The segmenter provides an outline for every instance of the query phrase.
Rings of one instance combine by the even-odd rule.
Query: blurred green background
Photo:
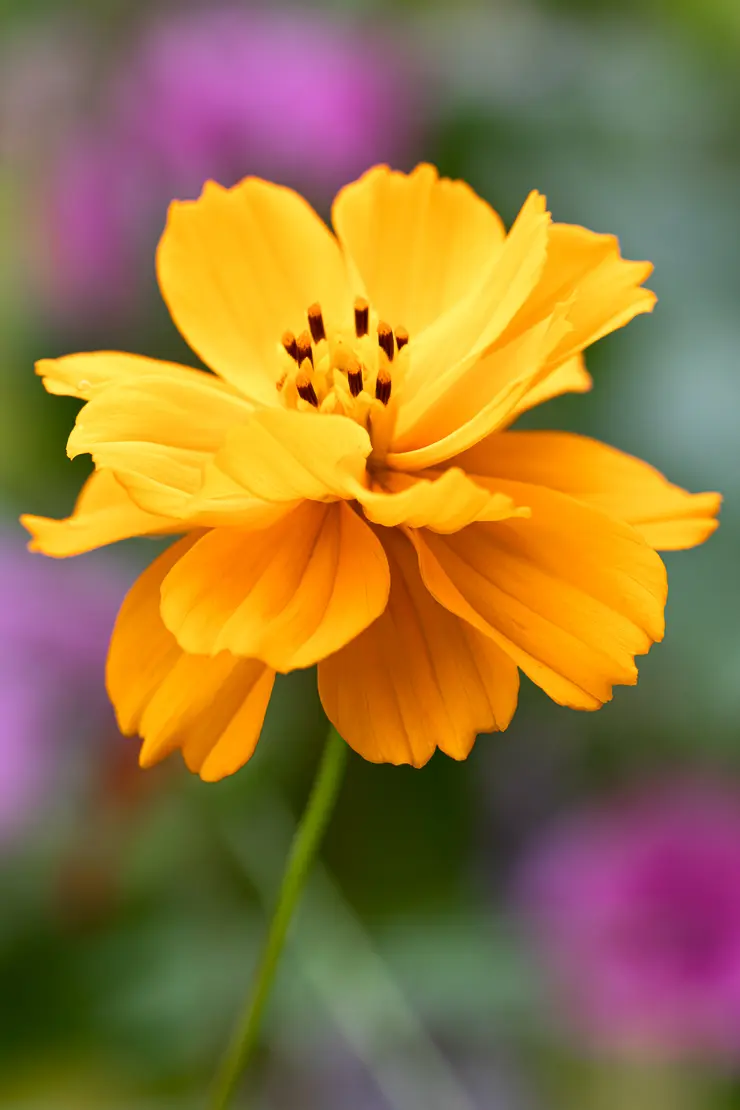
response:
[[[135,742],[119,737],[102,691],[106,638],[125,590],[156,548],[146,540],[63,564],[24,555],[19,511],[66,515],[87,469],[63,453],[76,403],[44,395],[33,360],[86,349],[119,349],[190,361],[155,290],[153,252],[170,198],[196,196],[206,176],[229,184],[252,172],[299,187],[326,214],[335,189],[377,160],[410,169],[421,157],[466,180],[511,221],[531,187],[545,192],[555,219],[619,234],[625,256],[654,260],[658,309],[590,351],[593,393],[550,402],[525,423],[588,433],[648,460],[689,490],[718,489],[726,496],[721,530],[702,549],[667,556],[671,586],[666,641],[641,662],[640,683],[593,716],[558,708],[527,683],[509,732],[481,739],[465,764],[437,755],[423,771],[369,765],[354,756],[325,851],[280,974],[245,1105],[292,1110],[551,1110],[652,1110],[740,1106],[740,818],[705,836],[712,810],[737,803],[740,645],[738,626],[740,447],[737,425],[740,322],[740,7],[735,0],[540,0],[480,3],[366,2],[291,7],[86,0],[0,2],[0,957],[0,1106],[58,1110],[201,1107],[210,1071],[247,983],[291,830],[306,794],[326,727],[310,671],[279,683],[256,756],[237,776],[214,787],[190,777],[177,757],[151,772],[137,771]],[[647,998],[633,997],[626,1023],[593,1036],[548,945],[548,915],[518,893],[568,814],[611,812],[626,844],[647,839],[629,828],[631,795],[663,797],[675,782],[723,801],[687,808],[684,824],[671,817],[671,873],[682,876],[680,894],[660,895],[646,909],[660,975],[638,963]],[[667,985],[666,952],[685,943],[699,950],[701,969]],[[604,925],[595,959],[637,961]],[[626,884],[619,848],[619,907],[639,910],[643,887]],[[700,1005],[725,1036],[690,1031]],[[586,884],[571,896],[589,911],[601,896]],[[672,1018],[653,1022],[656,995]],[[683,857],[706,843],[707,861]]]

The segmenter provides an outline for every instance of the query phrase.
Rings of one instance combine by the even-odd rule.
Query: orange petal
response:
[[[396,532],[383,533],[383,541],[391,566],[391,588],[387,610],[368,629],[333,656],[319,663],[319,693],[327,716],[349,744],[365,758],[373,762],[409,763],[418,767],[427,762],[437,746],[455,759],[466,759],[478,733],[506,729],[515,710],[518,692],[517,668],[492,640],[452,615],[434,601],[421,582],[411,546]]]
[[[319,501],[351,496],[356,484],[364,480],[365,462],[371,451],[371,441],[365,429],[347,417],[279,409],[256,412],[242,427],[234,430],[216,457],[216,466],[255,497],[274,502],[287,502],[305,498]]]
[[[721,496],[716,493],[691,494],[672,484],[647,463],[592,439],[567,433],[533,431],[496,434],[455,459],[467,472],[495,479],[506,478],[543,486],[566,493],[632,525],[652,547],[661,551],[688,548],[703,542],[719,525],[715,518],[721,503]]]
[[[204,466],[223,442],[229,429],[250,417],[251,407],[212,375],[182,373],[175,376],[147,375],[129,379],[105,389],[82,408],[68,442],[70,458],[88,451],[99,468],[110,469],[141,509],[155,514],[175,517],[185,512],[188,499],[199,488]]]
[[[434,166],[421,164],[410,174],[394,172],[385,166],[377,166],[337,194],[332,213],[334,226],[346,255],[357,292],[365,292],[380,318],[406,327],[413,338],[474,289],[486,273],[492,257],[506,235],[500,217],[466,183],[440,178]]]
[[[535,287],[545,263],[550,222],[544,197],[537,193],[531,193],[505,240],[493,254],[486,274],[469,296],[461,300],[409,344],[410,365],[404,384],[403,400],[398,420],[398,433],[404,448],[418,445],[405,442],[405,437],[420,424],[428,411],[439,407],[443,397],[452,398],[473,365],[498,341]]]
[[[553,354],[553,365],[558,365],[605,335],[625,325],[637,314],[651,311],[656,301],[655,294],[641,287],[653,271],[652,263],[622,260],[618,239],[612,235],[597,234],[581,227],[563,224],[554,224],[551,231],[546,265],[534,292],[510,325],[509,334],[515,336],[551,314],[556,304],[569,301],[568,317],[573,329]]]
[[[526,396],[537,386],[546,371],[550,353],[568,328],[562,311],[501,348],[496,348],[484,358],[470,361],[456,388],[427,410],[417,425],[395,436],[385,462],[393,469],[412,470],[434,467],[465,450],[512,420]]]
[[[215,529],[203,537],[173,568],[162,585],[162,618],[185,650],[213,656],[225,650],[241,656],[257,657],[281,672],[309,666],[343,646],[379,616],[385,606],[389,587],[389,572],[381,544],[366,524],[344,503],[325,505],[307,502],[270,528],[255,533],[235,528]]]
[[[58,520],[25,514],[19,520],[31,534],[30,550],[38,551],[52,557],[65,557],[75,555],[131,537],[152,534],[164,534],[182,528],[169,518],[147,513],[136,505],[110,471],[100,470],[89,476],[81,491],[72,514],[66,519]]]
[[[110,385],[146,375],[171,376],[179,380],[182,375],[193,376],[197,379],[209,376],[200,371],[172,363],[115,351],[99,351],[74,354],[55,359],[43,359],[36,362],[35,371],[42,378],[44,386],[49,393],[75,397],[89,400]]]
[[[426,527],[441,533],[454,532],[475,521],[497,521],[513,516],[529,516],[527,507],[517,507],[509,497],[475,484],[461,469],[451,468],[440,473],[433,471],[410,475],[390,471],[383,475],[383,488],[358,489],[357,496],[369,520],[388,528],[404,525],[415,528]]]
[[[560,395],[570,392],[579,393],[590,392],[594,382],[586,367],[582,354],[577,354],[544,376],[540,377],[531,387],[526,390],[511,412],[508,420],[502,421],[499,427],[506,426],[524,412]]]
[[[156,259],[161,292],[182,335],[207,364],[251,399],[273,406],[277,404],[275,383],[279,375],[280,337],[287,328],[298,334],[306,325],[306,308],[318,301],[329,324],[348,319],[351,308],[342,255],[336,240],[306,201],[290,189],[249,177],[230,190],[209,182],[198,201],[172,203]]]
[[[511,382],[513,371],[506,367],[503,356],[527,341],[528,334],[554,319],[563,325],[545,353],[546,363],[519,396],[511,396],[510,412],[499,419],[498,427],[510,422],[519,412],[565,388],[588,388],[588,379],[580,366],[572,366],[567,376],[547,381],[551,374],[603,335],[627,323],[635,314],[652,310],[656,296],[640,286],[652,270],[650,263],[634,263],[621,260],[617,239],[565,225],[547,226],[543,199],[534,193],[521,212],[491,272],[491,280],[481,286],[481,296],[459,309],[458,336],[479,336],[468,345],[466,358],[450,345],[449,324],[455,312],[439,322],[437,335],[432,327],[415,347],[413,364],[404,386],[404,400],[397,423],[392,452],[406,454],[449,436],[468,422],[474,427],[473,413],[484,409],[494,395],[493,383],[501,387],[506,376]],[[429,458],[422,465],[431,466],[442,460]],[[480,395],[481,383],[488,383],[487,393]],[[468,308],[468,321],[464,321],[464,307]]]
[[[231,526],[253,529],[263,529],[274,523],[298,506],[300,500],[285,502],[268,502],[255,497],[245,490],[243,486],[222,471],[212,459],[205,464],[199,489],[185,504],[183,514],[192,526],[214,527]]]
[[[513,519],[497,524],[475,524],[449,537],[415,531],[412,535],[425,584],[440,602],[494,639],[528,675],[557,702],[581,709],[595,709],[611,698],[613,685],[636,682],[635,655],[647,652],[652,642],[663,638],[663,614],[667,590],[665,570],[659,557],[632,528],[562,494],[524,483],[496,481],[496,487],[533,508],[530,520]]]
[[[251,757],[259,737],[274,680],[274,672],[255,660],[237,659],[225,652],[214,658],[186,655],[163,625],[160,615],[160,585],[174,563],[189,549],[197,537],[190,537],[173,545],[145,571],[130,590],[118,616],[111,643],[107,667],[107,686],[123,733],[138,734],[144,739],[140,759],[143,766],[150,766],[180,747],[191,770],[198,771],[203,779],[212,782],[234,772]]]

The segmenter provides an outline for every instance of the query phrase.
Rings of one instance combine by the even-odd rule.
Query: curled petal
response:
[[[386,463],[394,469],[413,470],[436,466],[460,453],[514,419],[527,397],[542,381],[547,372],[549,355],[569,328],[563,310],[503,347],[497,347],[484,358],[469,360],[455,390],[440,397],[436,405],[428,408],[418,424],[405,432],[397,431]]]
[[[214,458],[205,464],[199,489],[184,506],[183,515],[195,526],[211,527],[230,526],[253,529],[263,529],[276,522],[296,508],[301,501],[266,501],[255,497],[241,485],[219,468]]]
[[[429,410],[438,408],[443,398],[453,398],[470,368],[500,340],[511,321],[534,289],[545,263],[550,224],[544,197],[537,193],[531,193],[505,240],[492,255],[486,274],[469,295],[440,317],[409,345],[410,367],[404,386],[404,405],[399,417],[399,435],[403,441],[425,418]]]
[[[147,375],[122,381],[98,394],[81,410],[68,442],[69,457],[89,451],[98,467],[111,470],[136,503],[147,512],[173,517],[182,516],[188,500],[199,488],[205,464],[222,444],[230,428],[249,418],[252,408],[210,374],[182,374],[175,376]]]
[[[66,519],[58,520],[26,514],[20,517],[22,525],[31,533],[30,549],[54,557],[64,557],[76,555],[135,536],[164,534],[182,529],[168,517],[154,515],[143,510],[135,503],[110,471],[102,470],[91,474],[81,491],[72,514]]]
[[[419,450],[429,453],[436,442],[453,440],[464,427],[468,445],[473,444],[488,409],[502,390],[509,408],[506,413],[496,406],[495,422],[488,417],[488,433],[511,422],[519,412],[566,389],[586,390],[590,381],[578,359],[584,348],[641,313],[653,309],[655,294],[641,287],[653,268],[650,264],[622,260],[617,239],[566,225],[548,225],[543,198],[534,193],[525,205],[477,295],[462,303],[420,337],[405,387],[404,403],[397,422],[393,453],[408,456]],[[520,379],[514,362],[526,349],[537,371],[522,389],[506,389]],[[406,469],[437,465],[443,458],[439,452],[422,462],[392,463]],[[549,336],[547,346],[536,352],[529,350],[531,333]],[[450,322],[454,319],[458,338],[451,338]],[[565,363],[568,372],[557,374]]]
[[[55,359],[43,359],[36,362],[35,371],[42,379],[44,386],[49,393],[74,397],[89,400],[108,387],[127,380],[154,374],[160,377],[170,376],[177,380],[183,375],[199,378],[211,378],[197,370],[176,364],[116,351],[100,351],[74,354]]]
[[[654,293],[641,287],[653,271],[653,265],[648,262],[632,262],[622,258],[618,240],[615,236],[598,234],[578,226],[554,223],[551,231],[545,267],[535,290],[510,325],[509,334],[513,336],[527,330],[551,314],[557,304],[568,303],[571,330],[552,354],[552,364],[557,366],[604,336],[626,324],[638,314],[652,311],[657,299]]]
[[[425,527],[437,532],[446,533],[457,531],[475,521],[497,521],[512,516],[529,516],[528,507],[516,506],[510,497],[477,485],[459,468],[451,468],[439,473],[433,471],[412,475],[389,471],[383,478],[383,488],[358,489],[357,496],[368,519],[387,528],[403,525],[414,528]]]
[[[505,427],[524,412],[565,393],[587,393],[593,388],[593,380],[585,365],[583,355],[578,353],[545,375],[539,377],[532,386],[528,388],[517,402],[508,418],[499,424],[499,428]]]
[[[364,428],[346,417],[276,409],[256,412],[242,427],[234,429],[215,459],[217,467],[253,496],[269,502],[288,502],[305,498],[317,501],[324,501],[351,496],[358,483],[364,482],[365,462],[372,449],[370,438]]]

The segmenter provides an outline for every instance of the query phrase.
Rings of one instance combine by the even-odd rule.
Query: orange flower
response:
[[[581,353],[586,346],[654,306],[655,295],[641,287],[652,266],[623,260],[615,238],[551,222],[543,196],[532,192],[507,236],[497,214],[464,184],[441,179],[425,164],[408,176],[377,167],[339,193],[333,212],[336,239],[306,203],[292,191],[252,178],[229,190],[209,182],[198,201],[173,204],[157,258],[160,286],[177,327],[214,374],[116,352],[89,353],[38,363],[48,391],[85,399],[68,444],[69,456],[90,452],[96,468],[67,521],[25,517],[36,551],[68,556],[133,535],[185,533],[142,574],[123,604],[111,641],[107,684],[123,731],[142,735],[141,763],[149,766],[177,748],[203,779],[216,780],[243,765],[256,745],[276,673],[318,664],[319,691],[327,715],[349,744],[369,760],[423,765],[437,746],[456,759],[467,757],[477,733],[507,728],[516,707],[519,668],[560,704],[591,711],[612,697],[612,685],[636,682],[634,658],[662,638],[667,579],[656,550],[698,545],[715,529],[719,495],[684,493],[646,464],[592,440],[567,433],[507,431],[517,414],[558,394],[591,388]]]

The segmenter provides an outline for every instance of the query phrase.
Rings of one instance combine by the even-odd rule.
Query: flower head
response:
[[[146,264],[170,197],[195,197],[207,174],[230,186],[250,171],[296,185],[327,202],[341,183],[362,170],[368,158],[389,159],[405,151],[415,128],[412,86],[389,41],[311,14],[248,11],[234,5],[217,5],[150,22],[112,71],[101,93],[97,119],[81,123],[66,140],[48,178],[43,236],[47,251],[45,280],[54,303],[61,311],[101,309],[121,312],[136,302]],[[309,73],[295,58],[310,58]]]
[[[728,789],[708,784],[677,784],[571,819],[553,832],[525,866],[522,875],[523,905],[534,924],[538,946],[579,1029],[598,1044],[658,1052],[739,1055],[740,1041],[740,798]]]
[[[714,530],[718,496],[685,494],[644,463],[587,439],[565,434],[506,430],[520,412],[559,393],[589,388],[582,348],[652,306],[655,296],[641,287],[652,267],[622,260],[614,238],[551,222],[543,196],[531,194],[507,236],[496,213],[462,183],[442,179],[426,164],[407,176],[379,166],[340,192],[332,209],[336,238],[297,193],[253,178],[229,190],[209,182],[198,201],[173,204],[157,256],[159,283],[175,323],[213,374],[119,353],[86,353],[38,364],[48,390],[85,399],[68,444],[70,456],[90,452],[97,467],[68,521],[25,517],[37,550],[65,556],[136,534],[186,533],[138,580],[120,612],[109,656],[108,685],[123,731],[143,735],[142,761],[148,765],[177,747],[205,779],[216,779],[245,763],[257,741],[275,673],[318,664],[319,693],[328,716],[348,742],[369,760],[423,765],[437,746],[455,758],[466,757],[478,732],[506,728],[516,707],[519,668],[562,705],[594,710],[611,697],[613,685],[636,682],[635,658],[663,635],[666,572],[654,548],[691,547]]]

